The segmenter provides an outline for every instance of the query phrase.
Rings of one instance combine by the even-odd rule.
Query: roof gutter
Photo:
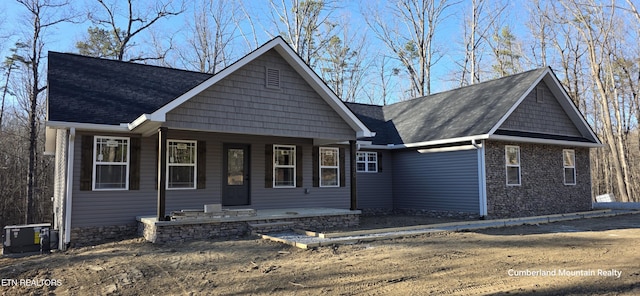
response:
[[[412,143],[402,144],[375,145],[362,145],[363,148],[377,149],[386,150],[392,150],[410,148],[415,148],[428,146],[448,144],[473,141],[488,139],[490,137],[487,135],[476,135],[474,136],[462,137],[429,141]]]
[[[518,142],[543,144],[554,145],[569,146],[580,147],[595,148],[604,147],[604,145],[600,143],[586,142],[569,141],[565,140],[560,140],[537,138],[533,138],[513,136],[501,135],[495,135],[495,134],[488,137],[489,140],[506,141]]]

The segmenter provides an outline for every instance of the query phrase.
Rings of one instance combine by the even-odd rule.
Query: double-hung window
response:
[[[378,172],[378,161],[377,152],[357,152],[356,159],[357,172]]]
[[[320,147],[319,151],[320,175],[320,187],[336,187],[340,186],[339,181],[339,149],[331,147]]]
[[[196,177],[197,171],[196,167],[197,147],[197,141],[169,140],[167,148],[167,176],[166,189],[196,189]]]
[[[128,137],[114,137],[94,136],[93,183],[93,190],[127,190],[129,185],[129,152],[130,150]]]
[[[296,188],[296,147],[291,145],[273,145],[273,167],[274,171],[273,178],[273,188]]]
[[[506,184],[513,186],[521,185],[521,178],[520,155],[520,151],[519,146],[506,146],[505,149],[506,174]]]
[[[564,182],[565,185],[576,185],[576,179],[575,156],[575,151],[570,149],[563,149],[563,160]]]

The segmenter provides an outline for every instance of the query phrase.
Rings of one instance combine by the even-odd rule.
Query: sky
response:
[[[452,81],[453,73],[457,68],[456,61],[461,58],[462,50],[462,31],[463,17],[470,4],[470,0],[464,0],[449,10],[448,14],[439,26],[436,36],[437,46],[442,55],[439,61],[432,68],[432,93],[448,90],[455,87],[457,83]],[[62,24],[50,29],[47,34],[46,50],[65,52],[77,52],[75,46],[76,42],[83,39],[91,23],[86,20],[80,23],[70,24]],[[24,21],[25,8],[13,0],[4,0],[0,4],[0,25],[4,30],[13,33],[13,37],[6,41],[0,49],[0,53],[4,57],[10,54],[8,50],[16,41]],[[245,4],[250,13],[250,17],[256,28],[258,35],[256,39],[261,44],[272,38],[265,31],[274,32],[274,27],[270,19],[270,8],[267,0],[251,0]],[[186,28],[187,20],[193,16],[193,1],[186,0],[187,10],[181,15],[162,20],[154,25],[154,30],[169,32],[176,38],[176,42],[185,42],[180,37]],[[342,5],[336,16],[349,18],[350,31],[367,31],[367,26],[361,11],[361,6],[373,3],[365,1],[352,1],[337,2]],[[510,26],[518,34],[524,34],[525,28],[518,20],[526,19],[526,11],[522,8],[521,1],[508,1],[505,17],[505,24]],[[385,46],[370,31],[367,36],[368,49],[366,54],[371,58],[375,58]],[[234,59],[240,58],[250,50],[244,41],[238,40],[233,51]],[[79,11],[84,11],[90,1],[72,0],[74,8]],[[145,43],[143,38],[135,39],[135,43]],[[242,31],[251,32],[246,26]],[[87,13],[79,13],[85,17]],[[121,5],[127,3],[121,0]]]

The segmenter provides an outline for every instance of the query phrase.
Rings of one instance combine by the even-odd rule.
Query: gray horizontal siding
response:
[[[531,91],[517,108],[499,128],[503,129],[550,134],[568,136],[581,136],[581,134],[545,83],[541,81],[536,88]],[[537,92],[542,90],[544,94],[542,103],[537,101]]]
[[[345,209],[350,207],[350,193],[349,184],[350,176],[348,147],[345,146],[345,166],[347,187],[313,187],[312,164],[312,143],[308,140],[304,140],[285,138],[256,137],[251,143],[252,154],[251,156],[252,180],[257,180],[251,183],[251,195],[252,208],[261,209],[306,207],[322,207],[341,208]],[[265,171],[264,167],[265,161],[265,145],[271,145],[274,144],[284,144],[301,145],[303,149],[303,183],[302,187],[292,188],[265,188]],[[310,194],[305,194],[305,189],[309,189]]]
[[[172,128],[248,134],[309,138],[317,138],[347,140],[355,138],[355,132],[276,51],[272,50],[238,70],[167,114],[167,126]],[[272,89],[265,87],[265,75],[266,67],[272,67],[280,70],[280,81],[281,89]]]
[[[357,184],[358,206],[359,209],[377,208],[392,209],[393,207],[393,201],[392,178],[393,174],[392,167],[392,154],[388,151],[377,151],[379,156],[382,155],[382,172],[363,172],[357,173]]]
[[[429,153],[419,153],[415,151],[403,151],[395,153],[393,159],[393,185],[394,207],[402,209],[417,209],[447,211],[455,211],[479,213],[478,169],[477,154],[476,150]]]
[[[169,130],[169,139],[201,140],[207,142],[207,176],[205,189],[185,190],[168,190],[166,198],[166,213],[183,209],[202,209],[204,204],[220,203],[222,191],[222,152],[224,143],[242,143],[251,145],[251,205],[243,208],[265,209],[271,208],[321,207],[350,208],[350,193],[349,186],[337,188],[312,188],[312,140],[306,139],[254,136]],[[118,191],[79,191],[81,142],[79,134],[76,141],[74,160],[74,181],[72,219],[72,227],[78,227],[127,224],[135,222],[135,217],[141,215],[155,215],[157,204],[156,178],[157,137],[143,138],[141,150],[141,165],[140,190]],[[282,144],[301,145],[303,149],[303,187],[287,189],[264,187],[265,170],[265,145]],[[346,179],[349,183],[349,160],[348,147],[346,147]],[[305,188],[310,190],[309,194],[304,193]]]

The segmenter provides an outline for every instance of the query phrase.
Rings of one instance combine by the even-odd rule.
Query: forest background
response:
[[[44,155],[44,121],[46,117],[46,68],[48,51],[71,52],[98,57],[212,73],[216,73],[278,34],[317,72],[343,101],[385,105],[549,65],[561,81],[567,92],[604,144],[604,148],[592,149],[591,167],[593,196],[611,192],[618,201],[640,201],[640,133],[637,125],[640,114],[640,17],[638,0],[535,0],[525,1],[489,0],[402,0],[380,1],[286,0],[84,0],[11,0],[0,3],[0,89],[2,93],[0,109],[0,226],[52,221],[53,156]]]

